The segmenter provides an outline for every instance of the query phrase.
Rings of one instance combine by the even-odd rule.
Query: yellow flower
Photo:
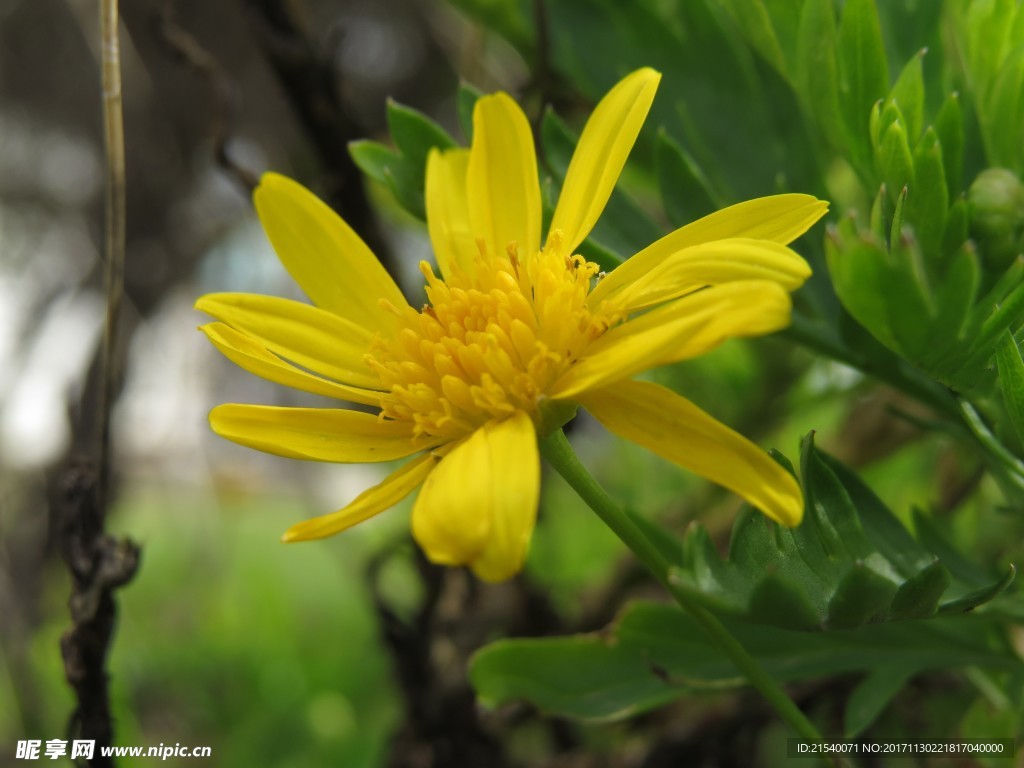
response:
[[[380,462],[417,456],[341,510],[294,525],[283,537],[288,542],[336,534],[391,507],[422,485],[412,512],[412,533],[433,562],[469,566],[483,580],[502,581],[522,569],[538,506],[540,470],[537,439],[565,422],[580,404],[610,430],[737,493],[772,518],[790,526],[799,522],[804,507],[798,483],[763,451],[664,386],[629,379],[645,369],[698,356],[729,338],[767,334],[788,325],[792,292],[811,274],[807,264],[786,246],[824,214],[827,204],[806,195],[784,194],[735,205],[673,232],[645,249],[606,276],[575,252],[601,214],[654,98],[660,74],[644,68],[624,78],[600,102],[582,132],[543,246],[541,202],[534,145],[527,119],[504,92],[484,97],[475,104],[472,147],[430,153],[426,185],[428,227],[440,275],[423,262],[429,304],[415,310],[357,235],[323,203],[294,181],[267,173],[255,193],[255,207],[276,253],[315,305],[250,294],[207,294],[195,306],[218,320],[202,328],[217,348],[245,370],[280,384],[366,406],[374,411],[222,404],[209,415],[214,432],[238,443],[285,457],[334,462]]]

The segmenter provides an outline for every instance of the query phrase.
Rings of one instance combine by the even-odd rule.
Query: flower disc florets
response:
[[[428,304],[418,311],[408,307],[393,309],[401,318],[401,328],[393,338],[378,340],[366,360],[379,375],[388,393],[382,397],[382,417],[415,422],[415,435],[459,439],[491,420],[506,418],[518,411],[527,412],[540,427],[539,406],[548,387],[580,357],[586,347],[619,319],[607,312],[593,312],[587,305],[587,297],[598,266],[578,255],[565,257],[553,246],[520,260],[513,244],[505,257],[488,255],[482,247],[471,275],[458,270],[446,281],[436,276],[426,261],[419,265],[427,281]]]

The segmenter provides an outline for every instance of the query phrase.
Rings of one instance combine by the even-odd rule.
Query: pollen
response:
[[[600,268],[578,255],[567,258],[552,247],[523,258],[513,242],[504,255],[491,256],[481,247],[469,273],[456,269],[442,281],[426,261],[419,265],[426,279],[428,304],[418,311],[412,308],[394,309],[401,319],[399,330],[389,339],[377,339],[366,357],[367,364],[380,376],[385,393],[380,418],[413,421],[416,436],[457,440],[489,421],[506,418],[521,410],[539,422],[539,409],[550,386],[584,354],[586,347],[621,319],[612,313],[592,311],[587,302],[592,280]]]

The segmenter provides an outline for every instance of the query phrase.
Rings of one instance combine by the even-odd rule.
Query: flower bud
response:
[[[968,198],[971,234],[979,244],[985,266],[991,270],[1004,270],[1020,251],[1022,230],[1024,230],[1024,185],[1012,171],[1002,168],[989,168],[980,173],[969,189]]]

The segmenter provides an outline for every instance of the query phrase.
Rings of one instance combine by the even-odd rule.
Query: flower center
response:
[[[375,342],[366,359],[379,376],[388,392],[382,399],[382,417],[415,422],[415,435],[459,439],[491,419],[505,418],[520,410],[529,413],[539,425],[539,410],[548,388],[580,357],[587,346],[620,319],[612,314],[591,311],[586,300],[598,266],[578,256],[560,256],[557,248],[537,252],[520,262],[512,245],[507,257],[491,257],[481,245],[470,276],[458,270],[445,281],[437,277],[427,262],[420,265],[427,282],[428,303],[419,312],[411,308],[395,309],[403,323],[393,338]]]

